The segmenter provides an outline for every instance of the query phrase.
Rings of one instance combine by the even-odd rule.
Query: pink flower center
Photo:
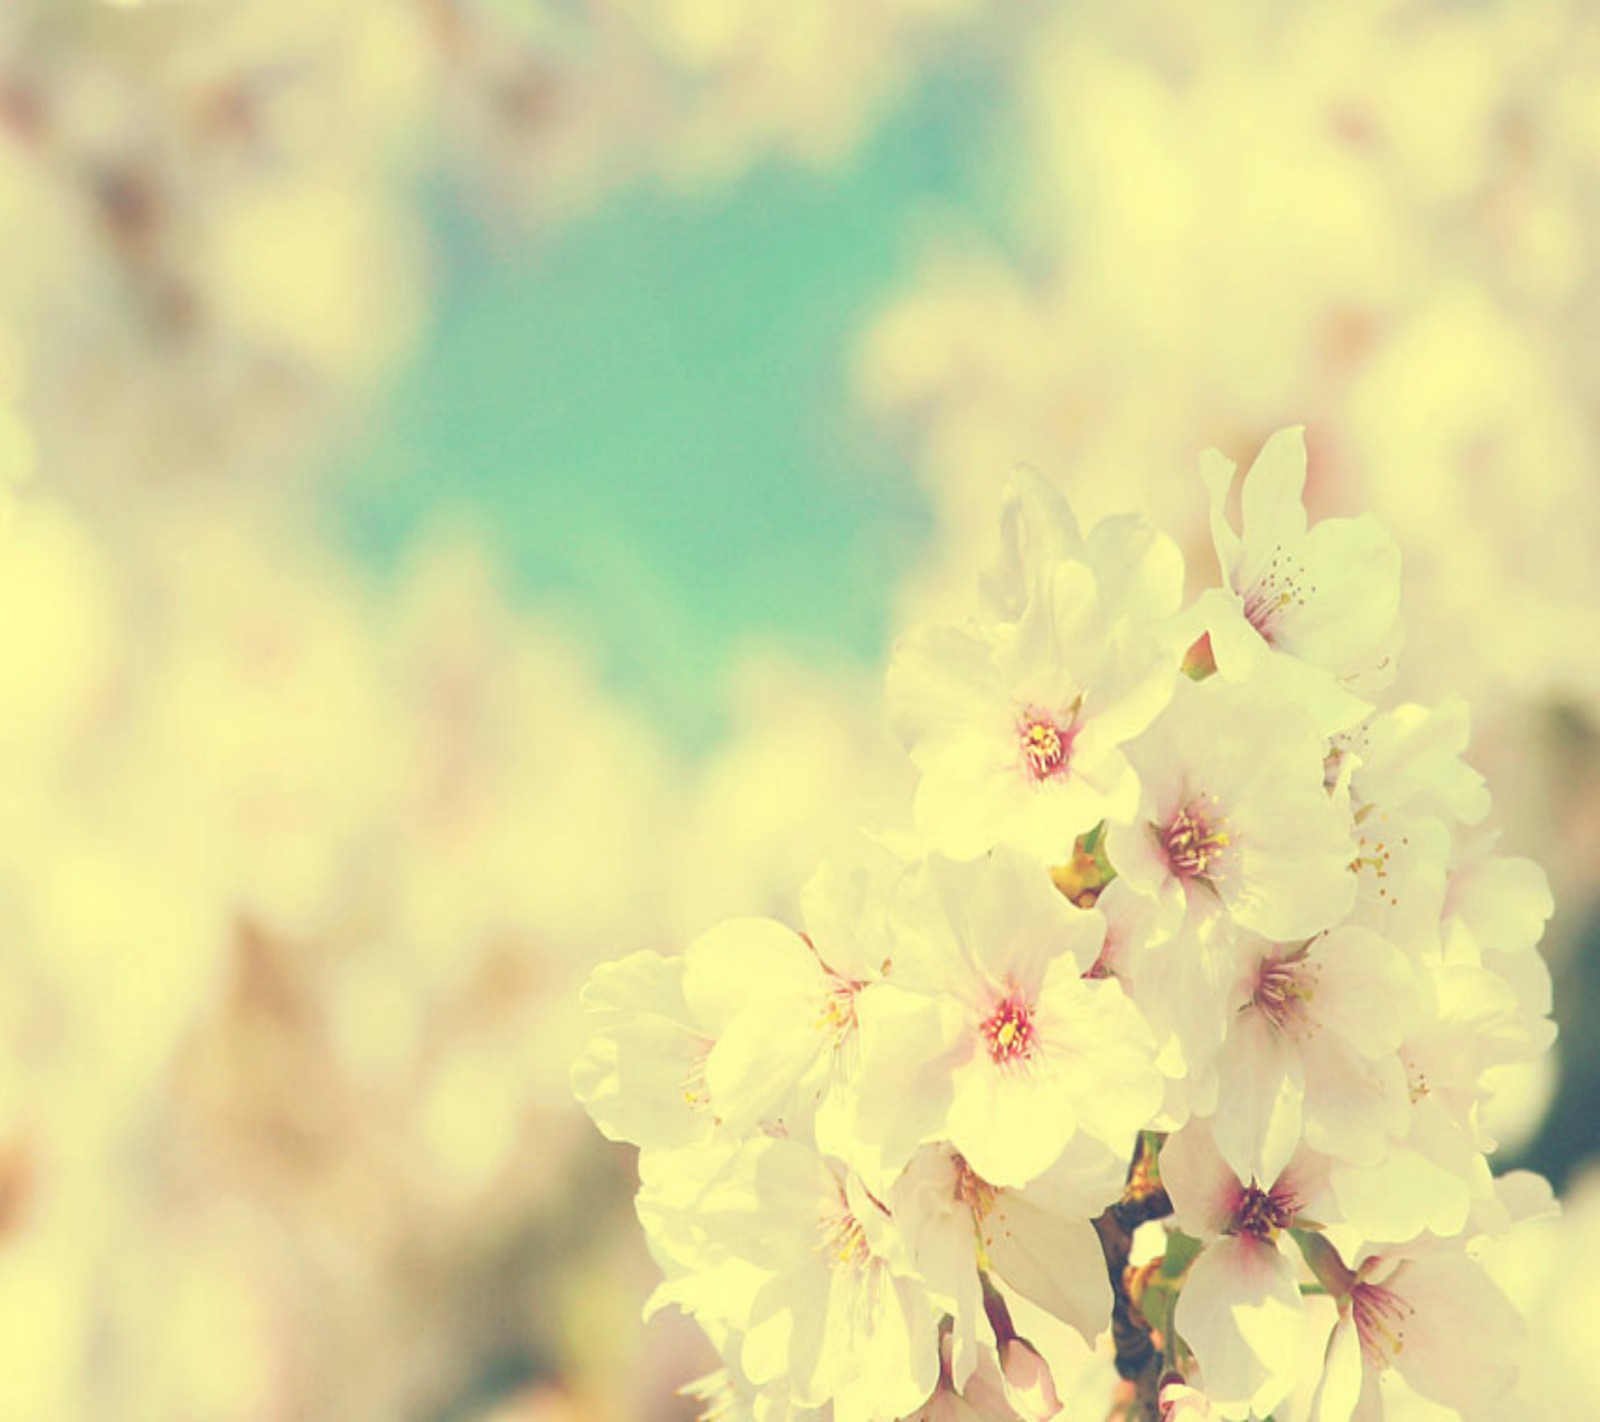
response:
[[[1207,880],[1215,877],[1215,865],[1232,841],[1222,821],[1217,816],[1214,796],[1209,805],[1204,800],[1196,799],[1178,810],[1161,836],[1166,858],[1173,874],[1183,880]]]
[[[1253,1183],[1242,1191],[1234,1212],[1232,1233],[1247,1235],[1269,1241],[1275,1238],[1278,1231],[1289,1227],[1299,1208],[1299,1203],[1290,1190],[1280,1184],[1268,1192]]]
[[[1286,1031],[1310,1026],[1307,1017],[1307,1005],[1314,996],[1319,965],[1307,961],[1304,956],[1280,957],[1275,954],[1260,962],[1251,1003],[1277,1030]]]
[[[856,1027],[856,998],[864,983],[843,977],[828,968],[826,989],[817,1026],[840,1038]]]
[[[963,1156],[956,1154],[954,1160],[956,1174],[954,1190],[956,1199],[968,1207],[976,1220],[981,1222],[992,1208],[999,1192],[996,1188],[974,1172]]]
[[[1363,1353],[1372,1365],[1380,1370],[1390,1367],[1403,1348],[1406,1328],[1415,1308],[1390,1289],[1369,1283],[1357,1283],[1351,1291],[1351,1309]]]
[[[1316,593],[1316,587],[1306,585],[1302,566],[1279,546],[1270,560],[1267,569],[1243,595],[1243,615],[1268,644],[1273,644],[1282,616],[1291,608],[1306,605],[1307,597]]]
[[[706,1077],[706,1065],[711,1045],[708,1041],[702,1050],[696,1052],[690,1059],[680,1086],[682,1098],[686,1106],[693,1111],[710,1111],[710,1092]]]
[[[823,1247],[837,1265],[860,1270],[870,1262],[871,1252],[864,1228],[854,1214],[846,1207],[825,1223]]]
[[[1076,728],[1071,718],[1064,724],[1056,717],[1031,708],[1018,717],[1017,731],[1022,763],[1030,777],[1037,783],[1066,773]]]
[[[980,1031],[992,1060],[998,1065],[1029,1059],[1035,1042],[1031,1008],[1024,999],[1014,994],[1000,1002],[992,1014],[980,1025]]]

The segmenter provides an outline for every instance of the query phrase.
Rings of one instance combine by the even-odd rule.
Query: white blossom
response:
[[[965,627],[930,627],[909,634],[897,649],[888,674],[889,712],[921,774],[915,805],[917,825],[934,850],[968,859],[1000,844],[1014,845],[1048,862],[1066,860],[1076,838],[1106,818],[1127,819],[1136,808],[1139,788],[1121,748],[1148,725],[1172,691],[1175,651],[1156,626],[1178,608],[1182,562],[1173,545],[1138,523],[1109,520],[1081,542],[1066,510],[1053,508],[1036,485],[1024,484],[1008,506],[1016,540],[1009,546],[1016,565],[998,576],[995,600],[1014,615]]]
[[[1520,1316],[1482,1268],[1460,1249],[1423,1247],[1371,1255],[1361,1263],[1340,1302],[1339,1320],[1329,1338],[1326,1367],[1313,1409],[1313,1422],[1374,1422],[1384,1416],[1377,1383],[1392,1367],[1421,1395],[1458,1410],[1467,1420],[1489,1416],[1516,1380],[1516,1355],[1524,1332]]]
[[[716,1395],[756,1422],[970,1422],[1122,1414],[1167,1422],[1377,1419],[1389,1373],[1420,1397],[1496,1422],[1515,1369],[1513,1312],[1466,1249],[1527,1215],[1535,1192],[1494,1181],[1482,1113],[1495,1072],[1535,1059],[1551,1045],[1551,980],[1536,947],[1552,905],[1542,872],[1499,848],[1483,780],[1463,759],[1468,727],[1463,706],[1378,705],[1397,646],[1394,545],[1368,520],[1305,520],[1303,444],[1295,430],[1271,439],[1244,483],[1242,535],[1223,516],[1230,467],[1206,463],[1225,584],[1176,615],[1177,555],[1141,520],[1111,519],[1083,537],[1064,501],[1042,480],[1015,483],[976,622],[909,633],[890,673],[890,702],[920,774],[916,840],[870,844],[823,868],[802,893],[804,932],[769,920],[732,920],[691,942],[680,960],[638,954],[596,974],[584,999],[598,1019],[574,1082],[604,1132],[641,1144],[639,1216],[665,1276],[651,1306],[676,1305],[705,1326],[728,1365]]]
[[[1181,679],[1169,706],[1129,751],[1141,780],[1141,805],[1135,823],[1111,828],[1108,839],[1111,860],[1134,887],[1161,900],[1169,920],[1199,924],[1223,914],[1240,927],[1284,941],[1312,935],[1335,924],[1349,909],[1354,893],[1350,828],[1340,806],[1324,789],[1324,748],[1302,706],[1274,683],[1258,689],[1214,678],[1196,685]]]
[[[1214,450],[1202,459],[1202,474],[1210,496],[1212,533],[1225,587],[1202,597],[1197,610],[1203,615],[1219,673],[1230,681],[1260,682],[1270,660],[1275,673],[1292,677],[1299,698],[1325,733],[1349,725],[1371,709],[1363,697],[1392,681],[1399,634],[1400,557],[1397,547],[1375,518],[1327,519],[1308,529],[1302,496],[1307,471],[1303,431],[1296,426],[1269,437],[1242,483],[1243,527],[1237,533],[1226,519],[1225,506],[1235,467]]]
[[[1189,1269],[1174,1315],[1175,1325],[1198,1362],[1210,1403],[1221,1417],[1267,1416],[1292,1390],[1294,1344],[1304,1323],[1296,1264],[1285,1250],[1285,1232],[1316,1210],[1324,1195],[1322,1163],[1304,1152],[1278,1174],[1266,1180],[1241,1176],[1223,1159],[1205,1122],[1193,1122],[1168,1139],[1162,1150],[1162,1173],[1180,1226],[1207,1245]]]
[[[1115,980],[1085,978],[1100,953],[1105,930],[1097,912],[1077,909],[1056,892],[1043,869],[1017,855],[999,851],[971,864],[932,859],[927,892],[907,899],[897,922],[894,971],[860,998],[863,1112],[874,1120],[901,1160],[923,1141],[948,1140],[986,1181],[1003,1186],[1023,1185],[1046,1170],[1080,1129],[1124,1157],[1162,1099],[1153,1033]]]

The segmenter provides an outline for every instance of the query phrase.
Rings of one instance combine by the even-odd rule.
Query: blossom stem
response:
[[[1321,1233],[1311,1230],[1296,1228],[1289,1231],[1305,1261],[1324,1290],[1333,1297],[1342,1299],[1348,1296],[1356,1281],[1356,1276],[1344,1263],[1335,1248]]]

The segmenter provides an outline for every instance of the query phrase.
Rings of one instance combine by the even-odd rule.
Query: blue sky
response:
[[[889,595],[930,529],[930,512],[888,440],[850,405],[849,362],[862,321],[895,291],[930,224],[954,212],[977,221],[994,179],[977,113],[989,111],[980,80],[946,74],[923,87],[844,167],[823,173],[769,160],[732,187],[694,198],[642,186],[619,193],[589,217],[542,237],[510,261],[489,251],[468,220],[441,201],[436,232],[442,288],[434,327],[341,484],[340,523],[353,550],[379,567],[392,566],[423,519],[442,506],[467,510],[489,534],[526,598],[563,607],[598,644],[607,677],[691,744],[715,735],[722,669],[733,649],[752,637],[876,661],[887,645]]]

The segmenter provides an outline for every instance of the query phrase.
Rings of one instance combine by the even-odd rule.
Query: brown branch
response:
[[[1130,1265],[1133,1235],[1141,1224],[1172,1215],[1172,1206],[1156,1171],[1156,1152],[1148,1141],[1142,1140],[1130,1169],[1122,1199],[1105,1210],[1093,1223],[1099,1237],[1114,1298],[1112,1326],[1117,1374],[1129,1385],[1116,1414],[1130,1422],[1153,1422],[1157,1415],[1157,1394],[1163,1370],[1163,1352],[1132,1295],[1135,1271]]]

